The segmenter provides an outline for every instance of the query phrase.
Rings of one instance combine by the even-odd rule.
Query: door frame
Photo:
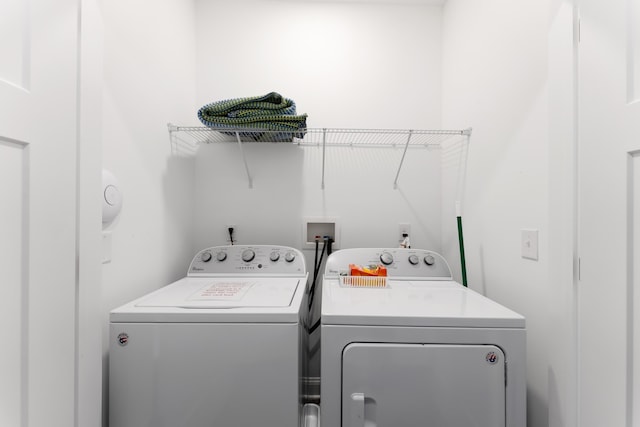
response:
[[[578,242],[579,218],[578,206],[579,184],[578,176],[579,124],[579,0],[551,0],[552,11],[549,28],[548,57],[549,152],[549,240],[548,244],[549,262],[549,302],[551,311],[547,327],[549,331],[549,368],[548,387],[549,427],[580,427],[580,401],[579,392],[580,383],[579,326],[580,322],[579,301],[579,271]]]
[[[98,427],[106,425],[106,401],[103,395],[103,322],[101,296],[102,272],[102,222],[101,218],[102,164],[102,132],[103,44],[104,33],[98,0],[78,0],[78,39],[77,142],[77,166],[76,283],[76,320],[75,403],[75,427]]]

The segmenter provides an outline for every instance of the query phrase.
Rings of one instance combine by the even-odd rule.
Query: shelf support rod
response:
[[[170,123],[167,124],[168,127],[170,144],[171,152],[172,156],[177,154],[177,144],[175,140],[176,138],[174,134],[178,129],[178,127],[173,125]]]
[[[402,156],[396,175],[393,186],[395,190],[399,186],[397,185],[400,173],[408,148],[410,141],[412,136],[413,130],[409,130],[408,136]]]
[[[249,188],[252,189],[253,187],[253,181],[250,172],[247,160],[244,152],[240,134],[237,130],[235,133],[240,151],[244,164],[246,172],[248,178]]]
[[[326,128],[323,128],[322,147],[322,172],[321,185],[321,189],[324,190],[325,188],[325,164],[326,144]]]

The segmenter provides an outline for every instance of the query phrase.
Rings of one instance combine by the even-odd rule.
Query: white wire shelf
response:
[[[241,128],[211,128],[203,126],[180,126],[168,124],[169,132],[173,143],[181,142],[195,144],[225,143],[241,141],[247,143],[257,142],[280,143],[291,143],[306,146],[319,146],[323,145],[332,146],[406,146],[438,146],[451,137],[471,135],[471,129],[457,130],[413,130],[391,129],[351,129],[329,128],[308,128],[301,131],[271,131],[259,129]],[[182,141],[174,141],[177,137]]]
[[[468,143],[472,132],[471,128],[459,130],[367,129],[311,128],[294,131],[273,131],[261,129],[241,128],[211,128],[203,126],[180,126],[169,123],[168,128],[173,154],[190,154],[195,152],[199,144],[224,143],[238,143],[246,171],[250,189],[253,185],[253,181],[247,161],[242,148],[243,143],[282,143],[306,146],[322,147],[323,151],[322,162],[322,175],[321,188],[324,189],[325,147],[388,147],[403,148],[404,150],[393,185],[397,188],[398,179],[408,148],[418,148],[423,147],[435,149],[441,148],[443,144],[453,139],[463,138]]]

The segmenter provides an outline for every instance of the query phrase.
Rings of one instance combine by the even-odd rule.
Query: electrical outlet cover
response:
[[[225,224],[224,233],[226,243],[229,244],[236,243],[237,241],[237,225],[233,224]],[[229,231],[230,228],[233,228],[233,242],[231,242]]]
[[[411,235],[411,225],[408,223],[399,223],[398,226],[399,235],[399,240],[402,241],[405,233],[409,236]]]

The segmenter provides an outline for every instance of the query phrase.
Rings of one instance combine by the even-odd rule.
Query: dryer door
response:
[[[498,347],[489,345],[443,345],[354,343],[347,346],[343,353],[342,427],[414,427],[418,426],[435,427],[459,427],[464,426],[487,427],[505,427],[505,356]]]

